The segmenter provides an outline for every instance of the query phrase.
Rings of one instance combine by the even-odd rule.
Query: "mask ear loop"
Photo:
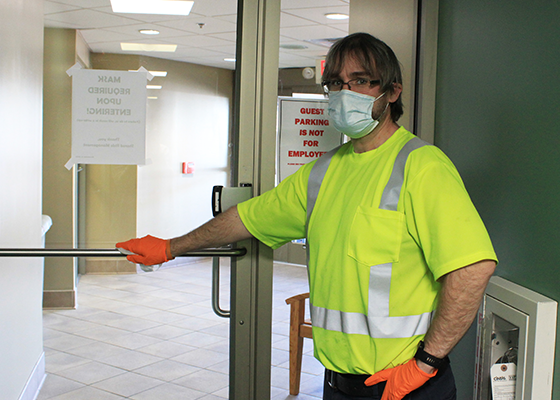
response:
[[[388,107],[390,103],[388,102],[387,102],[385,107],[383,111],[380,116],[376,119],[373,120],[377,121],[380,122],[382,118],[387,110]],[[376,101],[381,98],[381,97],[385,95],[386,92],[383,93],[374,100]],[[372,118],[373,119],[373,115]]]

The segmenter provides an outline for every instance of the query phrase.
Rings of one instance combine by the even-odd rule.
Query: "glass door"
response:
[[[279,13],[279,3],[259,0],[195,2],[189,15],[170,16],[166,13],[116,12],[107,0],[86,6],[79,1],[67,0],[63,2],[45,2],[45,61],[44,213],[51,216],[54,225],[46,236],[46,248],[65,248],[112,249],[116,242],[148,234],[166,238],[181,235],[211,218],[211,194],[213,185],[251,185],[254,196],[272,186],[274,166],[262,161],[274,159]],[[254,241],[238,244],[248,249],[248,254],[231,263],[231,277],[228,262],[222,268],[222,306],[232,310],[229,322],[212,314],[210,297],[212,265],[199,258],[195,264],[179,257],[151,274],[119,258],[83,257],[79,277],[71,258],[48,257],[45,267],[45,346],[48,364],[64,358],[60,366],[50,372],[44,390],[58,390],[57,381],[70,383],[60,394],[84,392],[125,397],[196,398],[207,396],[243,399],[263,399],[270,396],[270,329],[272,265],[271,251]],[[125,106],[125,97],[131,93],[121,87],[121,74],[144,74],[149,71],[145,98],[145,159],[134,164],[117,159],[99,161],[113,148],[126,150],[133,147],[126,133],[128,127],[144,122],[141,118],[116,118],[134,115],[138,110]],[[78,70],[99,70],[99,80],[86,85],[83,94],[96,94],[86,112],[91,116],[77,121],[72,113]],[[77,122],[98,128],[83,137],[80,148],[70,147],[77,142],[71,125]],[[223,287],[231,283],[231,292]]]

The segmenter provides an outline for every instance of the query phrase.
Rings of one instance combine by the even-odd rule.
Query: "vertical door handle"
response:
[[[220,317],[225,318],[230,318],[231,314],[230,310],[222,310],[219,303],[220,297],[220,257],[213,257],[212,260],[212,307],[215,314]]]

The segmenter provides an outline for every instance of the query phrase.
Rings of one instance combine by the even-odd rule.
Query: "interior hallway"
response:
[[[222,400],[228,398],[228,352],[229,320],[215,316],[211,307],[211,274],[212,264],[210,260],[177,267],[163,268],[153,273],[139,273],[135,275],[82,275],[78,285],[78,310],[44,311],[44,342],[47,376],[38,399],[71,400],[155,399],[160,400]],[[305,339],[300,396],[294,397],[288,394],[289,377],[288,364],[289,306],[285,304],[285,298],[308,291],[306,268],[276,263],[274,269],[271,400],[317,400],[322,396],[323,368],[312,356],[312,340]],[[229,265],[223,265],[221,269],[221,309],[229,309]]]

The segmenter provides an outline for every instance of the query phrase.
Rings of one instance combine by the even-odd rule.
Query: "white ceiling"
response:
[[[192,63],[230,69],[234,69],[234,63],[223,61],[226,57],[235,58],[237,4],[236,0],[196,0],[189,16],[175,16],[132,14],[116,14],[112,12],[110,0],[44,0],[45,27],[68,28],[79,30],[93,52],[124,53],[120,47],[120,42],[170,44],[178,44],[176,53],[150,52],[134,53]],[[336,21],[325,19],[325,13],[349,13],[349,0],[282,0],[281,8],[280,51],[280,68],[315,66],[315,60],[324,56],[328,50],[328,46],[309,42],[313,40],[330,39],[345,36],[348,32],[348,20]],[[139,29],[154,29],[161,32],[156,36],[147,36],[139,33]],[[283,45],[288,47],[292,45],[304,45],[305,49],[292,49],[282,48]]]

